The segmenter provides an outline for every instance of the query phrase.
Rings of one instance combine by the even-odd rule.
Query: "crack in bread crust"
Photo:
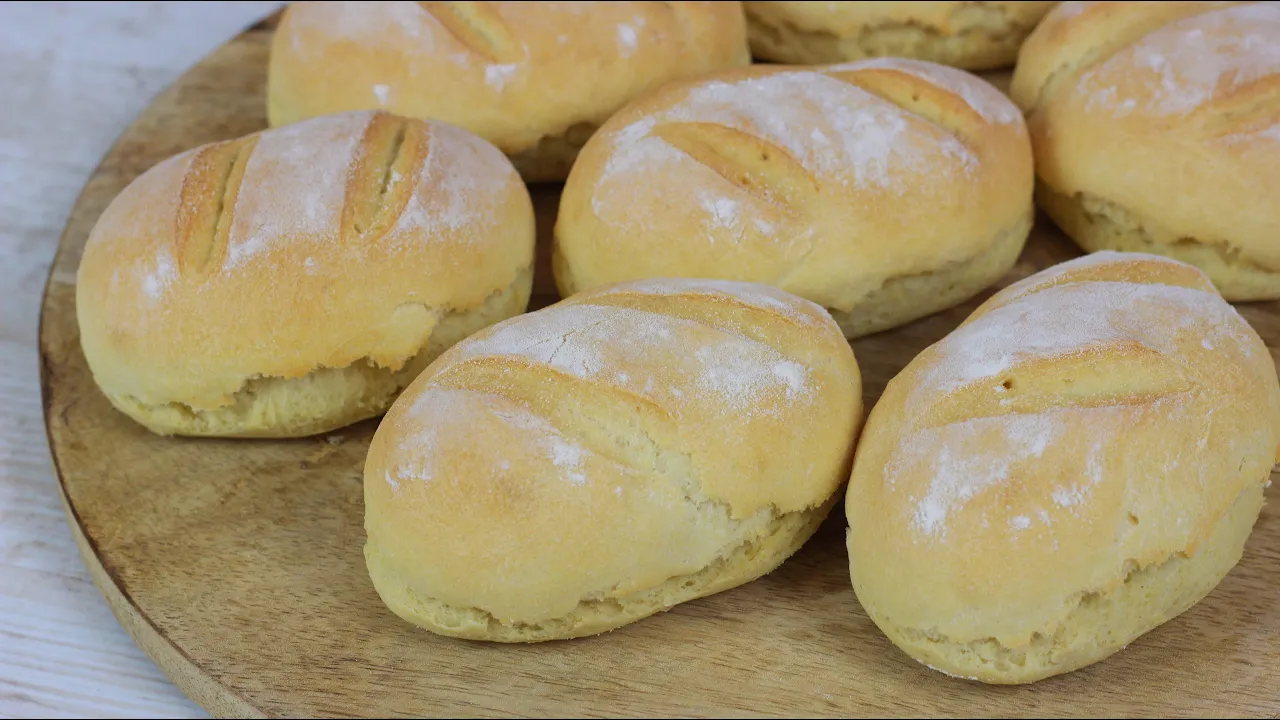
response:
[[[850,84],[891,104],[914,117],[935,126],[965,144],[970,144],[975,131],[987,121],[966,101],[955,103],[958,90],[896,68],[871,66],[864,68],[827,71],[826,75]],[[963,108],[959,113],[950,111],[946,105],[954,105]]]
[[[715,122],[667,122],[653,129],[652,135],[658,137],[743,190],[793,213],[797,205],[817,200],[821,193],[819,181],[782,147],[756,135]]]
[[[347,242],[376,240],[394,227],[405,211],[414,191],[414,179],[420,177],[429,153],[429,142],[421,124],[380,112],[372,118],[359,143],[345,187],[340,231]]]
[[[200,276],[220,266],[227,252],[231,223],[245,169],[259,138],[258,134],[245,138],[212,144],[200,149],[193,158],[182,182],[175,220],[178,269],[187,277]]]
[[[520,58],[520,46],[513,33],[489,2],[419,2],[420,6],[440,24],[458,42],[472,52],[495,62],[509,62]]]

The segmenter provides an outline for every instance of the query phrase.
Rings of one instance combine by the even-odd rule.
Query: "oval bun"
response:
[[[1275,200],[1280,184],[1280,3],[1180,2],[1066,2],[1050,15],[1024,45],[1012,85],[1012,96],[1026,112],[1036,159],[1039,205],[1085,250],[1139,251],[1166,255],[1201,267],[1229,301],[1280,298],[1280,205]]]
[[[1139,636],[1189,608],[1212,590],[1237,562],[1263,502],[1263,490],[1280,448],[1280,387],[1269,351],[1255,332],[1194,267],[1158,256],[1104,252],[1053,267],[1005,289],[978,308],[964,325],[916,357],[889,385],[867,420],[846,497],[852,584],[865,611],[895,644],[920,662],[949,674],[994,683],[1023,683],[1070,671],[1103,659]]]
[[[484,330],[447,351],[408,389],[384,419],[374,437],[365,467],[366,559],[375,587],[389,608],[409,622],[441,634],[502,642],[528,642],[597,634],[693,599],[740,585],[771,571],[803,544],[826,516],[847,473],[861,416],[860,379],[852,351],[829,316],[815,305],[768,287],[715,281],[652,280],[598,289]]]
[[[1033,168],[1029,142],[1021,115],[1004,95],[977,77],[946,67],[914,60],[880,59],[813,69],[761,65],[668,85],[634,102],[610,120],[585,147],[564,188],[556,224],[553,264],[562,297],[598,285],[646,277],[713,277],[771,284],[827,307],[850,338],[889,328],[962,302],[994,282],[1014,264],[1032,225]]]
[[[197,148],[165,160],[133,181],[107,207],[90,234],[78,273],[77,312],[83,349],[96,382],[116,407],[159,434],[284,437],[319,433],[382,413],[402,388],[443,349],[476,330],[523,311],[530,295],[535,223],[528,193],[506,158],[488,143],[456,127],[370,112],[325,117]]]
[[[749,64],[744,17],[739,2],[365,2],[296,2],[287,8],[274,35],[268,74],[268,119],[273,126],[340,111],[382,109],[406,116],[435,119],[461,126],[487,139],[509,155],[526,182],[564,180],[582,143],[613,113],[637,95],[664,82],[723,68]]]

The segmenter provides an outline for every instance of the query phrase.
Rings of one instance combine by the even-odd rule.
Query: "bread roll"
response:
[[[1119,2],[1111,3],[1063,3],[1026,43],[1013,82],[1013,98],[1026,110],[1036,156],[1040,205],[1080,246],[1089,251],[1111,249],[1157,253],[1189,262],[1203,269],[1228,300],[1280,299],[1280,203],[1280,49],[1280,3],[1160,2]]]
[[[1021,115],[1008,99],[980,79],[953,69],[913,60],[880,59],[818,69],[758,66],[662,87],[614,115],[584,149],[564,189],[555,230],[554,271],[562,296],[599,285],[645,277],[712,277],[771,284],[825,306],[850,338],[886,329],[965,301],[1005,273],[1020,254],[1033,220],[1033,169],[1029,143]]]
[[[745,2],[751,50],[759,58],[795,64],[822,64],[884,56],[915,58],[971,70],[981,70],[1012,66],[1020,45],[1054,2],[787,2]]]
[[[530,642],[598,634],[687,601],[737,586],[771,571],[803,544],[825,517],[848,470],[861,414],[860,376],[851,350],[828,315],[811,303],[764,286],[712,281],[652,280],[598,289],[482,331],[442,355],[401,397],[378,428],[365,465],[366,560],[374,585],[389,608],[405,620],[444,635],[505,642]]]
[[[1280,446],[1280,388],[1269,350],[1202,273],[1189,265],[1157,256],[1106,252],[1055,266],[1003,290],[977,309],[960,328],[916,357],[890,384],[870,415],[858,450],[846,501],[852,583],[865,611],[895,644],[922,663],[946,673],[990,683],[1024,683],[1073,670],[1102,659],[1201,600],[1237,562],[1263,502],[1263,490]]]
[[[157,434],[288,437],[323,432],[382,413],[405,385],[446,347],[482,327],[524,311],[530,292],[535,226],[529,196],[507,159],[490,144],[458,128],[369,111],[325,117],[194,149],[163,161],[136,179],[107,207],[90,234],[78,272],[77,310],[82,346],[95,380],[115,406]]]
[[[634,96],[669,80],[750,63],[743,13],[739,2],[297,2],[286,9],[273,39],[268,76],[268,117],[272,126],[339,111],[382,108],[405,116],[437,119],[469,129],[505,151],[526,181],[564,180],[582,143],[611,115]]]

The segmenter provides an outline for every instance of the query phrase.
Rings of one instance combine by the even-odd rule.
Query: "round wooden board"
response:
[[[71,527],[97,585],[134,638],[187,694],[218,715],[352,716],[357,715],[902,715],[1263,715],[1280,717],[1280,484],[1275,484],[1241,562],[1206,600],[1107,661],[1030,687],[991,687],[945,677],[916,664],[892,646],[862,612],[848,581],[842,513],[836,512],[808,545],[776,572],[752,584],[684,605],[598,638],[526,646],[480,644],[434,636],[403,623],[382,606],[367,577],[363,561],[362,462],[376,422],[367,422],[326,437],[289,441],[224,441],[158,438],[113,410],[94,385],[79,346],[74,307],[75,274],[88,231],[106,205],[131,179],[165,157],[201,144],[263,129],[265,69],[272,26],[268,20],[223,46],[161,95],[121,137],[87,184],[70,217],[46,290],[40,338],[45,418]],[[855,344],[870,408],[886,384],[916,353],[954,328],[982,298],[959,308]],[[1072,245],[1042,219],[1008,283],[1078,253]],[[534,189],[540,218],[541,249],[534,308],[556,301],[545,253],[557,197],[555,187]],[[1270,302],[1240,308],[1275,351],[1280,344],[1280,305]]]

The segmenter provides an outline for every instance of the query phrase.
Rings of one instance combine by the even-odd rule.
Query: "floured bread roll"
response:
[[[611,115],[635,96],[670,80],[750,63],[743,12],[738,2],[361,2],[296,2],[287,7],[273,38],[268,76],[268,119],[273,126],[340,111],[381,108],[405,116],[442,120],[474,132],[506,152],[526,181],[564,180],[582,143]]]
[[[1022,41],[1056,2],[1028,1],[996,2],[837,2],[759,1],[745,3],[752,51],[759,58],[797,64],[819,64],[885,56],[916,58],[971,70],[980,70],[1012,66]]]
[[[817,69],[759,66],[668,85],[636,101],[611,119],[584,149],[564,189],[555,230],[554,271],[562,296],[602,284],[645,277],[712,277],[771,284],[827,307],[851,338],[893,327],[964,301],[995,281],[1013,265],[1033,224],[1033,173],[1030,146],[1021,115],[1006,97],[980,79],[953,69],[913,60],[881,59]]]
[[[693,599],[743,584],[772,570],[802,545],[826,516],[847,473],[861,416],[860,379],[852,351],[829,316],[814,304],[764,286],[716,281],[652,280],[598,289],[482,331],[447,351],[408,389],[383,420],[371,444],[365,470],[366,560],[374,585],[389,608],[409,622],[441,634],[502,642],[529,642],[597,634]]]
[[[197,148],[165,160],[133,181],[109,205],[90,234],[78,272],[77,313],[83,350],[96,382],[117,408],[158,434],[287,437],[319,433],[383,413],[399,391],[441,351],[472,332],[523,311],[530,295],[535,222],[528,193],[506,157],[486,142],[456,127],[363,111],[326,117]]]
[[[1064,2],[1026,42],[1013,82],[1012,96],[1026,112],[1036,155],[1039,203],[1084,250],[1111,249],[1157,253],[1189,262],[1204,270],[1228,301],[1280,298],[1280,122],[1280,3],[1168,2]]]
[[[992,683],[1024,683],[1073,670],[1102,659],[1204,598],[1237,562],[1263,502],[1263,490],[1280,446],[1280,388],[1269,350],[1201,272],[1186,264],[1156,256],[1103,252],[1051,268],[996,293],[949,336],[922,352],[889,386],[871,413],[858,449],[846,503],[850,565],[854,588],[866,612],[895,644],[919,661],[946,673]]]

